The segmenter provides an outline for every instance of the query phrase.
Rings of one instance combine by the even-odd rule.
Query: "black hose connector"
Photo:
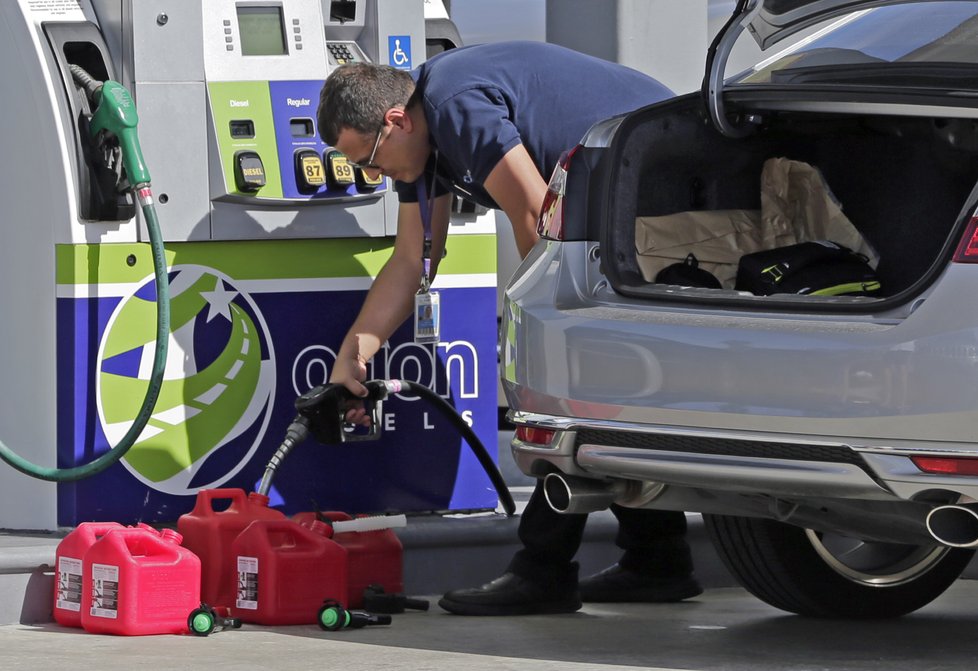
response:
[[[87,98],[93,105],[97,105],[101,96],[102,82],[94,78],[85,70],[80,66],[76,64],[69,64],[69,70],[75,82],[85,90]]]

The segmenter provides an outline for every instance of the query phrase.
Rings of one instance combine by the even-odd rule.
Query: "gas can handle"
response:
[[[287,518],[283,519],[263,520],[255,520],[249,526],[263,529],[266,538],[271,542],[273,535],[287,538],[291,547],[299,548],[322,543],[322,535]]]
[[[223,500],[230,499],[232,502],[232,506],[244,505],[247,499],[244,490],[239,488],[220,488],[216,489],[205,489],[199,491],[195,505],[192,514],[199,516],[209,515],[215,513],[212,503],[216,500]]]
[[[123,528],[123,526],[117,522],[85,522],[77,526],[77,529],[82,536],[93,542],[98,540],[112,530]]]

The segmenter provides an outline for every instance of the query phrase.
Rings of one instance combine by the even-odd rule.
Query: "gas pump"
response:
[[[153,182],[169,274],[171,325],[163,385],[149,423],[120,462],[92,478],[58,485],[31,480],[10,469],[0,469],[0,527],[47,529],[92,520],[168,522],[190,509],[198,489],[218,487],[254,488],[294,411],[294,398],[327,380],[336,351],[373,278],[393,248],[397,203],[388,179],[371,180],[320,139],[315,120],[320,88],[334,67],[362,60],[411,69],[426,59],[424,0],[15,0],[0,4],[0,54],[9,95],[0,136],[8,155],[0,169],[6,239],[0,246],[0,302],[5,312],[0,348],[0,378],[6,400],[0,409],[0,441],[39,465],[71,467],[103,454],[133,425],[153,357],[155,284],[145,225],[134,201],[114,188],[118,168],[96,157],[85,133],[91,111],[68,70],[77,64],[98,80],[118,80],[131,92],[139,111],[141,145]],[[393,396],[386,402],[380,441],[310,448],[295,453],[279,472],[270,496],[287,513],[318,507],[355,512],[492,509],[497,498],[486,474],[449,425],[413,398]],[[465,228],[451,237],[439,274],[443,311],[453,316],[436,345],[415,345],[408,326],[399,331],[368,366],[368,379],[407,379],[433,389],[455,407],[485,444],[496,444],[495,240],[491,230]]]

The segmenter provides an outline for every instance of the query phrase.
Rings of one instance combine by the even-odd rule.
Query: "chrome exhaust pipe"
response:
[[[626,481],[605,481],[569,476],[558,473],[550,473],[544,478],[543,487],[547,503],[554,511],[564,514],[589,513],[606,509],[619,497],[625,493]]]
[[[939,542],[950,547],[971,548],[978,547],[978,503],[974,504],[966,504],[944,505],[933,508],[926,517],[926,527],[931,536]]]

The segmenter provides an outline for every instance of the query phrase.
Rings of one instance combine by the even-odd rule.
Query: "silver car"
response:
[[[621,505],[700,512],[722,560],[745,588],[774,607],[813,617],[895,617],[927,605],[959,577],[978,545],[978,154],[978,1],[742,0],[709,51],[704,90],[597,124],[555,169],[540,226],[543,237],[507,287],[503,329],[503,384],[517,430],[512,449],[522,471],[544,480],[548,501],[559,512],[586,512]],[[835,278],[835,260],[817,264],[803,285],[760,292],[738,278],[749,255],[844,237],[860,276],[854,283]],[[768,169],[781,160],[803,169],[817,193],[783,199],[779,216],[794,217],[794,237],[741,243],[777,224]],[[719,284],[661,277],[656,269],[701,263]],[[746,72],[727,73],[727,65],[754,49],[760,60]],[[715,259],[714,237],[698,234],[720,221],[727,257]],[[672,260],[654,257],[679,240],[686,244]],[[794,272],[795,256],[761,269]],[[828,213],[842,228],[810,228]]]

